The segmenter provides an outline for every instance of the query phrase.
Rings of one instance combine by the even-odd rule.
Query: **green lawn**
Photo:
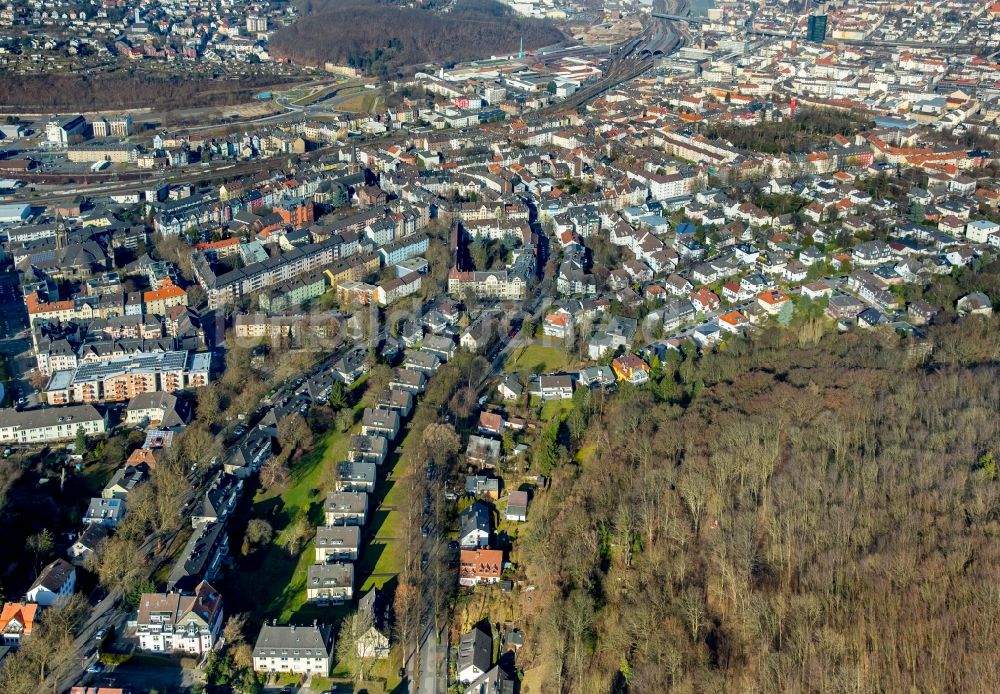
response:
[[[301,552],[293,554],[288,551],[287,542],[297,517],[306,513],[313,527],[323,523],[323,475],[327,467],[345,458],[355,428],[346,433],[332,430],[325,433],[316,443],[312,451],[293,463],[289,484],[283,491],[261,489],[253,499],[251,517],[265,518],[272,526],[276,534],[271,543],[243,561],[245,565],[234,569],[227,580],[234,586],[240,603],[252,606],[253,615],[260,620],[277,618],[284,622],[293,618],[298,621],[314,608],[305,604],[306,597],[305,586],[307,568],[314,558],[314,548],[312,539]],[[357,414],[364,408],[361,401],[354,408]]]
[[[550,400],[544,403],[542,407],[540,417],[544,422],[553,422],[557,417],[562,416],[570,412],[574,408],[573,400]]]
[[[519,372],[523,371],[543,373],[567,369],[576,361],[563,349],[559,347],[535,344],[531,344],[514,352],[503,367],[506,372]]]

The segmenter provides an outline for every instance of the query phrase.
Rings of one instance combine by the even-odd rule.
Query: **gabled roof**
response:
[[[47,590],[54,593],[58,593],[75,572],[75,568],[65,560],[59,558],[47,565],[38,576],[29,589],[29,593],[39,587],[45,588]]]
[[[9,602],[4,604],[0,616],[0,633],[16,631],[27,637],[32,632],[39,605],[32,603]]]
[[[490,669],[492,662],[492,636],[477,626],[467,633],[462,635],[460,639],[458,662],[458,668],[459,672],[471,667],[475,667],[484,672]]]

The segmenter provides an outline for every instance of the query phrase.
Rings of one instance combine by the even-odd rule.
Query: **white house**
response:
[[[462,635],[460,639],[457,668],[458,680],[463,684],[467,684],[477,679],[489,670],[492,665],[492,636],[477,626],[467,633]]]
[[[162,593],[145,593],[141,596],[138,610],[136,631],[140,649],[155,652],[172,652],[176,651],[199,655],[205,654],[214,647],[221,633],[223,621],[222,596],[207,582],[203,581],[196,587],[193,595],[184,595],[178,592]]]
[[[292,673],[323,676],[328,675],[332,664],[334,645],[333,630],[331,625],[315,624],[306,626],[266,624],[262,627],[253,651],[253,667],[256,672],[271,673]]]
[[[68,562],[60,558],[52,562],[44,568],[29,589],[26,595],[29,601],[45,607],[64,603],[73,593],[75,589],[76,579],[75,567]]]
[[[106,433],[107,429],[107,417],[99,413],[95,407],[89,404],[84,404],[32,410],[18,411],[11,408],[0,409],[0,442],[28,444],[74,439],[81,427],[86,435]]]
[[[980,243],[984,244],[989,242],[990,234],[1000,232],[1000,224],[987,220],[975,220],[967,223],[965,229],[967,238],[974,243]]]

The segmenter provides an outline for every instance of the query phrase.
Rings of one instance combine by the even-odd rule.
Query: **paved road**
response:
[[[424,694],[444,694],[447,690],[447,652],[446,631],[444,628],[435,639],[433,627],[429,625],[425,630],[419,646],[420,670],[420,683],[410,680],[410,694],[417,692]]]

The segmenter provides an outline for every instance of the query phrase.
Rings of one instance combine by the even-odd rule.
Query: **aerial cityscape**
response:
[[[704,692],[996,692],[1000,515],[1000,156],[1000,4],[981,1],[796,0],[7,0],[0,4],[0,515],[0,693],[490,694]]]

